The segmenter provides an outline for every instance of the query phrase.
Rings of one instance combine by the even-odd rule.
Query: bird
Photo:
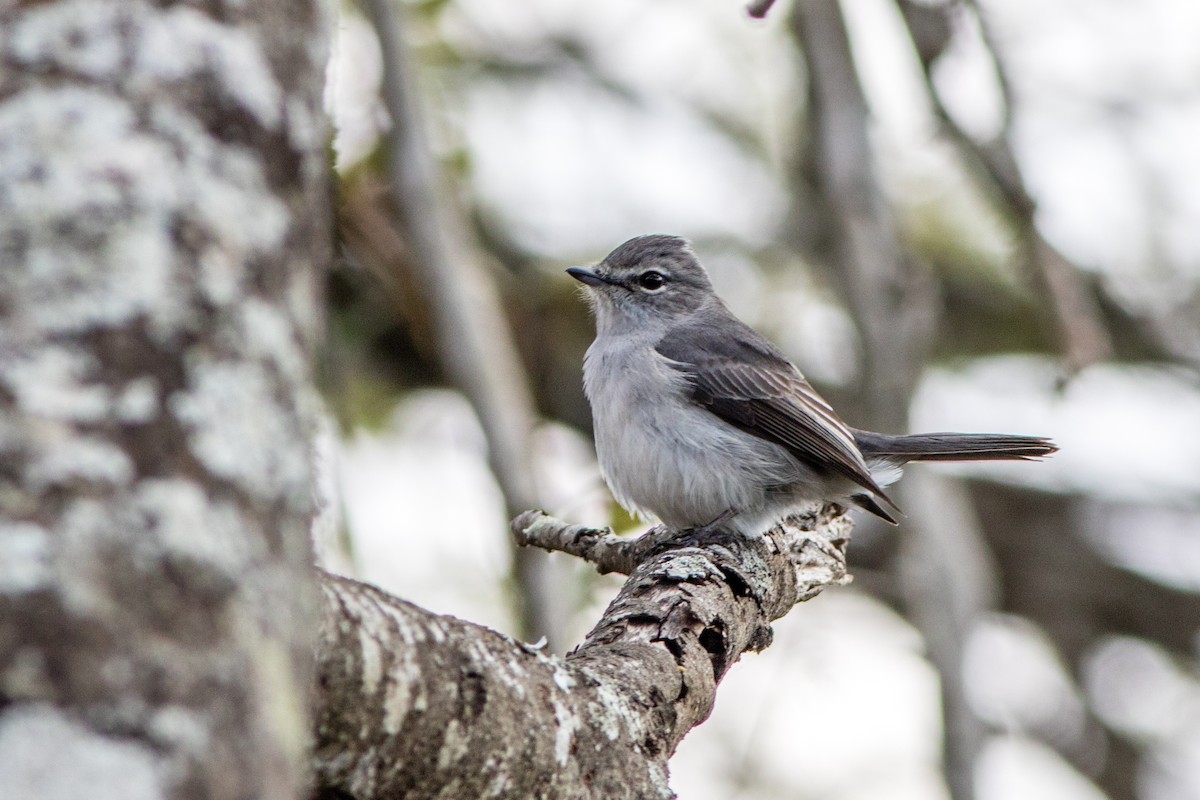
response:
[[[1055,444],[1041,436],[970,433],[883,434],[849,427],[778,348],[734,315],[714,291],[708,275],[687,240],[677,236],[654,234],[635,237],[618,246],[594,267],[570,267],[565,272],[583,284],[595,318],[596,335],[584,358],[583,384],[593,417],[595,442],[601,473],[616,500],[633,515],[655,518],[672,530],[731,529],[749,537],[759,536],[802,507],[820,501],[855,505],[895,526],[902,511],[884,490],[910,461],[1036,460],[1058,451]]]

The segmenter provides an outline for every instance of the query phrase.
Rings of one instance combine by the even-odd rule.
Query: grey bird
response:
[[[584,359],[584,388],[593,412],[596,446],[602,474],[618,502],[633,514],[652,515],[674,530],[728,526],[747,536],[760,535],[804,503],[815,501],[851,502],[895,525],[898,508],[882,488],[910,461],[1032,460],[1058,450],[1048,439],[1034,436],[952,433],[888,435],[849,428],[778,348],[733,315],[715,293],[707,273],[683,238],[663,235],[636,236],[615,249],[594,268],[571,267],[566,272],[587,286],[595,316],[597,334]]]

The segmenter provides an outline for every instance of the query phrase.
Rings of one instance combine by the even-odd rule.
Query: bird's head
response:
[[[687,241],[679,237],[656,234],[636,237],[617,247],[594,268],[572,267],[566,271],[586,286],[596,312],[598,329],[602,332],[612,328],[643,327],[659,322],[667,322],[697,310],[713,297],[712,285],[704,268],[691,251]]]

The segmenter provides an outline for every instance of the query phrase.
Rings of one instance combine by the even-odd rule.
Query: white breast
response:
[[[584,371],[585,390],[593,411],[597,451],[602,473],[618,502],[635,514],[652,515],[674,529],[704,525],[731,509],[756,519],[784,500],[795,502],[782,487],[803,480],[809,472],[782,448],[734,428],[688,400],[685,377],[671,366],[671,362],[653,349],[651,339],[628,334],[600,338],[588,349]]]

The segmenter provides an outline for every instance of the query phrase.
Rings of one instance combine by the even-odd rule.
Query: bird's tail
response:
[[[1045,437],[999,434],[950,433],[936,433],[905,435],[891,435],[854,430],[855,443],[869,462],[875,460],[900,464],[916,461],[977,461],[1000,460],[1036,460],[1056,452],[1059,448]]]

